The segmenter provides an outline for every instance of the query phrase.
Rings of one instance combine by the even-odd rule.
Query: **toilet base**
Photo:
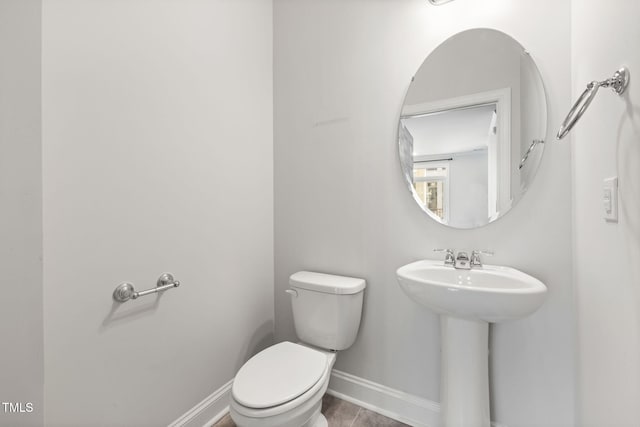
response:
[[[316,420],[315,425],[314,423],[313,427],[328,427],[328,422],[326,418],[325,418],[323,414],[319,414],[319,416]]]
[[[233,401],[230,410],[230,414],[232,419],[238,427],[328,427],[328,423],[321,411],[322,402],[321,397],[326,389],[326,384],[319,393],[320,397],[315,399],[315,403],[309,402],[311,405],[305,405],[293,411],[273,417],[259,418],[247,417],[239,413],[235,410]]]
[[[324,416],[320,411],[321,405],[317,407],[317,408],[307,422],[305,422],[301,427],[328,427],[328,422]]]

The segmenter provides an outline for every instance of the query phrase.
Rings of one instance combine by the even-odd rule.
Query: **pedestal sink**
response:
[[[524,317],[532,313],[543,304],[546,294],[546,286],[538,280],[513,268],[489,265],[467,270],[446,266],[442,261],[422,260],[400,267],[397,271],[397,277],[402,289],[411,299],[441,315],[441,354],[442,358],[441,387],[441,403],[442,427],[490,427],[488,361],[488,328],[490,322],[500,322]]]

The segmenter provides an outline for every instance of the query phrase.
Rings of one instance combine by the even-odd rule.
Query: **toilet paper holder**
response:
[[[180,286],[180,281],[174,280],[174,276],[170,273],[163,273],[158,279],[156,283],[156,287],[142,291],[136,292],[132,283],[128,282],[124,282],[117,286],[113,293],[113,299],[118,302],[122,303],[127,301],[130,299],[136,299],[139,297],[160,292]]]

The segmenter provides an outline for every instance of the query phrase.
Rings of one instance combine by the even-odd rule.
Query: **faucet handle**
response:
[[[445,265],[452,265],[452,267],[455,263],[455,254],[453,249],[435,249],[432,251],[437,252],[444,252],[445,254],[445,262],[444,260]]]
[[[474,250],[473,252],[472,250],[471,261],[471,265],[473,266],[477,266],[481,267],[482,263],[480,259],[480,255],[493,256],[494,252],[493,251],[483,250]]]
[[[494,254],[494,252],[493,251],[485,250],[476,250],[472,251],[472,254],[485,255],[489,256],[493,256]]]
[[[452,249],[448,249],[436,248],[438,249],[433,249],[434,252],[444,252],[453,254],[454,252],[454,250]]]

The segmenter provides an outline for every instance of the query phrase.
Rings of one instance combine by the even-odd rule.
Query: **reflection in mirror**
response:
[[[542,81],[534,62],[526,51],[512,38],[496,30],[478,29],[457,34],[440,45],[424,62],[414,78],[406,96],[400,119],[398,136],[401,165],[415,200],[431,217],[444,224],[459,228],[473,228],[482,226],[504,215],[519,199],[528,187],[540,161],[546,132],[546,101]]]

